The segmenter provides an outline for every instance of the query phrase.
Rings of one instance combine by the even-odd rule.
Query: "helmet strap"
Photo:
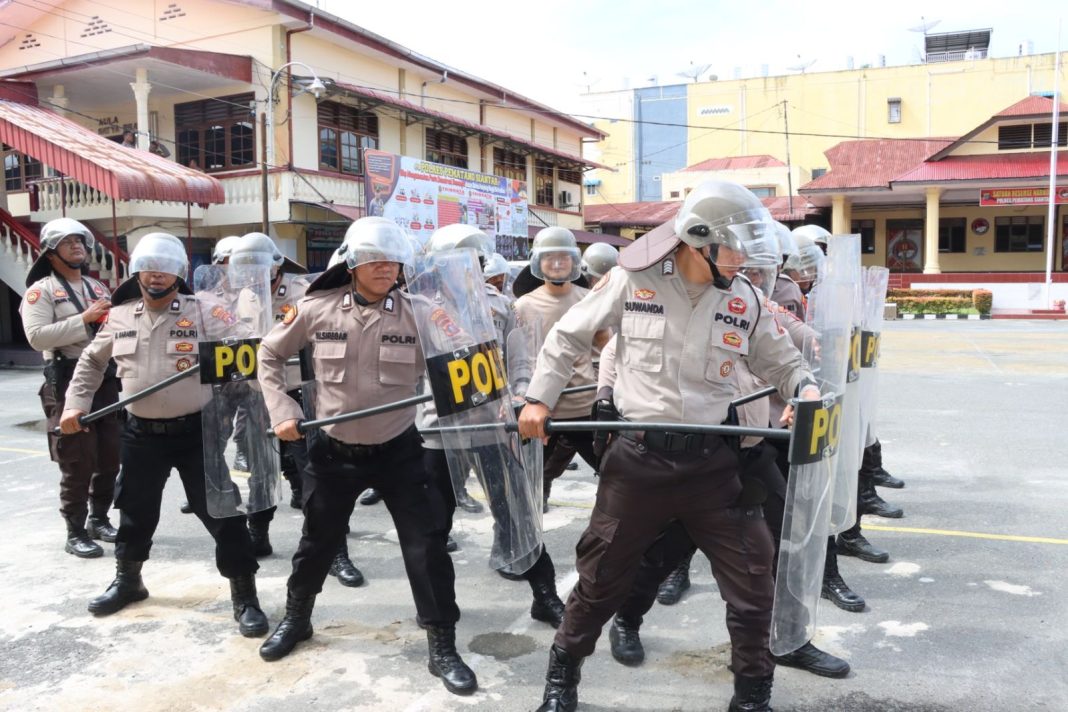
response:
[[[713,277],[713,285],[718,288],[725,290],[730,289],[733,279],[726,278],[719,270],[716,264],[715,260],[718,255],[718,245],[710,245],[708,254],[705,259],[709,266]]]
[[[178,289],[180,278],[176,279],[174,283],[170,287],[163,289],[154,289],[147,286],[140,280],[140,276],[138,274],[138,283],[150,299],[157,300],[162,299]]]

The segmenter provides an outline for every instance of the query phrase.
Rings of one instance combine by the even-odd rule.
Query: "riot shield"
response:
[[[206,265],[198,268],[194,276],[199,322],[195,327],[198,341],[201,386],[211,394],[202,411],[203,447],[207,510],[212,517],[220,518],[266,510],[277,505],[281,495],[281,479],[279,455],[273,442],[264,435],[271,422],[256,379],[259,342],[272,325],[269,267],[264,265]],[[238,452],[243,454],[247,467],[243,470],[227,465],[236,461]]]
[[[433,397],[432,414],[424,411],[424,423],[447,428],[480,425],[514,425],[516,420],[509,383],[495,329],[482,285],[482,274],[474,251],[465,249],[419,256],[407,269],[407,285],[427,366],[428,385]],[[494,542],[490,557],[491,567],[520,573],[532,566],[542,552],[540,444],[523,443],[517,433],[507,431],[503,426],[473,433],[443,431],[441,435],[455,491],[459,492],[470,472],[475,472],[485,492],[494,521]]]
[[[837,469],[834,479],[834,488],[831,512],[830,533],[835,534],[853,527],[857,517],[858,472],[863,446],[863,434],[860,429],[860,355],[863,299],[862,282],[863,269],[860,260],[860,235],[835,235],[829,240],[828,251],[831,261],[842,260],[844,267],[847,263],[851,268],[845,278],[852,283],[853,301],[849,353]],[[848,252],[848,257],[839,257],[838,252]]]
[[[775,586],[770,647],[772,653],[781,655],[795,650],[810,640],[815,630],[816,613],[822,586],[838,449],[840,441],[853,306],[851,252],[840,251],[825,263],[820,280],[810,293],[806,319],[816,335],[805,343],[802,352],[816,379],[822,400],[794,402],[795,421],[790,444],[790,469]]]
[[[878,365],[883,317],[883,312],[888,283],[889,271],[886,267],[869,267],[864,269],[863,282],[863,312],[860,351],[861,368],[860,373],[860,436],[863,448],[868,438],[868,433],[874,421],[877,405]]]

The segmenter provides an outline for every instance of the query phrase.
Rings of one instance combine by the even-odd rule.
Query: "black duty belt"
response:
[[[343,459],[364,460],[381,454],[405,439],[411,438],[415,431],[414,423],[413,426],[391,440],[382,443],[361,445],[345,443],[329,436],[325,432],[321,433],[328,449],[332,454]]]
[[[715,447],[722,442],[721,436],[713,434],[691,433],[681,433],[666,431],[655,431],[651,432],[639,431],[621,431],[620,435],[625,438],[641,444],[652,450],[663,452],[697,452]]]
[[[128,414],[127,421],[128,426],[135,431],[143,434],[168,436],[188,434],[200,428],[201,422],[201,416],[199,412],[176,418],[166,419],[151,419],[138,417],[132,414]]]

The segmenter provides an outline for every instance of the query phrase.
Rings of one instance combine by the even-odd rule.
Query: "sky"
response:
[[[679,74],[707,68],[701,79],[713,74],[722,79],[734,79],[737,67],[743,77],[759,76],[764,64],[771,75],[797,72],[788,68],[806,65],[809,73],[846,69],[849,56],[856,67],[877,63],[883,54],[888,65],[918,64],[923,46],[923,24],[933,33],[992,28],[990,56],[1016,56],[1022,43],[1030,41],[1034,53],[1051,53],[1057,49],[1059,20],[1068,14],[1068,4],[1047,0],[1028,3],[1024,13],[1012,2],[993,3],[899,0],[878,4],[832,1],[806,3],[772,0],[756,3],[713,0],[547,0],[522,4],[532,12],[516,17],[517,4],[488,0],[408,0],[396,6],[359,4],[346,0],[317,0],[320,7],[432,59],[500,85],[561,111],[581,111],[580,93],[693,81]],[[1062,51],[1068,43],[1068,27],[1060,29]]]

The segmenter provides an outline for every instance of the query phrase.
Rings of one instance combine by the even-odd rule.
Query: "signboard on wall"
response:
[[[918,272],[922,270],[922,246],[923,234],[922,227],[905,224],[895,225],[887,224],[887,257],[886,266],[893,272]]]
[[[375,150],[366,150],[364,154],[365,186],[367,214],[393,220],[424,245],[437,228],[456,223],[475,225],[497,242],[499,247],[515,246],[515,238],[527,238],[528,197],[526,182]]]
[[[991,188],[980,190],[980,205],[991,207],[1001,206],[1040,205],[1045,205],[1049,203],[1049,186],[1038,187]],[[1056,189],[1055,204],[1068,204],[1068,186],[1058,186]]]

